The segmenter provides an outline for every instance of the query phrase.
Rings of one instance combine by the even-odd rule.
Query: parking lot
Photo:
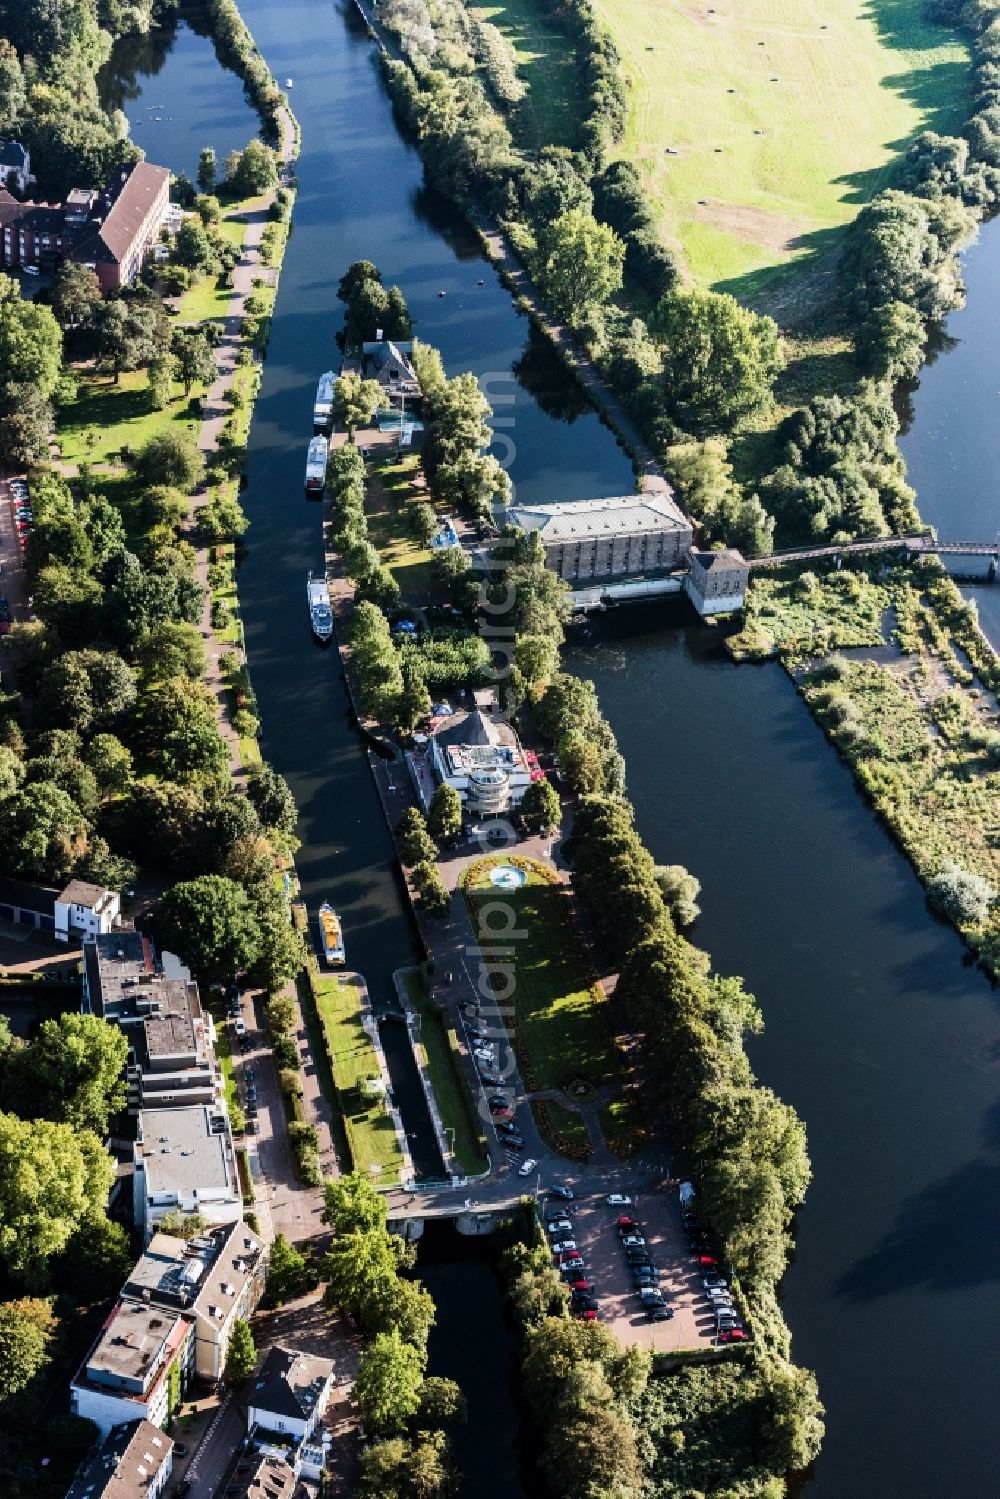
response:
[[[570,1203],[546,1199],[540,1204],[545,1223],[561,1217],[572,1224],[571,1234],[585,1263],[580,1277],[592,1284],[599,1320],[611,1329],[622,1344],[662,1352],[711,1345],[717,1332],[716,1317],[701,1279],[711,1268],[701,1266],[689,1244],[675,1183],[666,1184],[631,1196],[631,1206],[609,1207],[606,1193],[583,1194]],[[673,1315],[669,1320],[653,1321],[640,1301],[616,1226],[620,1216],[634,1217],[656,1268],[654,1279]]]

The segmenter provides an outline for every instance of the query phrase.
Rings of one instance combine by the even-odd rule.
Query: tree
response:
[[[463,822],[462,802],[459,793],[447,783],[443,782],[434,790],[428,812],[427,825],[430,836],[438,847],[456,842],[461,834]]]
[[[276,184],[277,172],[274,153],[258,139],[252,139],[234,161],[231,157],[227,163],[230,189],[239,197],[257,196],[266,192]]]
[[[969,211],[954,199],[919,199],[893,189],[880,193],[863,207],[845,236],[841,260],[841,274],[847,296],[856,313],[863,317],[892,302],[904,302],[927,318],[938,318],[960,302],[962,288],[960,273],[950,251],[969,231],[972,221]]]
[[[700,882],[681,865],[656,866],[655,875],[656,881],[668,909],[679,926],[684,927],[693,924],[701,912],[696,902],[701,889]]]
[[[66,879],[86,849],[87,821],[65,791],[52,782],[40,781],[23,787],[0,803],[0,845],[5,849],[5,860],[12,872],[48,881]]]
[[[523,679],[534,688],[544,688],[559,671],[559,643],[550,636],[523,635],[518,638],[515,648],[515,664]]]
[[[53,1283],[69,1292],[78,1302],[100,1302],[117,1294],[134,1262],[128,1233],[120,1224],[108,1218],[105,1212],[94,1212],[86,1216],[70,1239],[58,1262],[53,1268]]]
[[[112,374],[117,385],[122,373],[146,367],[169,347],[170,332],[162,305],[145,298],[119,296],[100,304],[95,310],[97,337],[97,364],[103,370]]]
[[[958,926],[978,926],[984,923],[996,898],[996,893],[990,883],[981,876],[965,869],[955,861],[949,860],[943,863],[940,869],[927,883],[928,896],[932,906]]]
[[[286,1301],[299,1295],[305,1288],[307,1273],[306,1260],[299,1250],[289,1242],[284,1233],[279,1232],[272,1242],[268,1264],[267,1279],[267,1292],[270,1303],[278,1307]]]
[[[412,870],[411,879],[416,892],[421,910],[430,917],[440,918],[447,914],[450,907],[450,897],[435,863],[426,859],[418,864]]]
[[[28,300],[22,300],[17,282],[4,275],[0,275],[0,388],[19,387],[33,387],[41,398],[46,399],[55,391],[62,371],[62,334],[51,308]]]
[[[257,1352],[249,1324],[244,1319],[236,1319],[229,1341],[226,1370],[227,1383],[236,1384],[247,1378],[253,1372],[257,1358]]]
[[[76,1130],[70,1125],[46,1120],[24,1121],[9,1113],[0,1113],[0,1254],[11,1273],[30,1286],[44,1282],[49,1261],[64,1248],[81,1222],[90,1214],[103,1208],[115,1176],[114,1162],[94,1135]]]
[[[203,224],[197,216],[192,216],[185,219],[177,234],[174,252],[175,262],[197,274],[205,274],[217,264],[214,251]]]
[[[102,1140],[107,1133],[109,1118],[125,1104],[124,1071],[128,1053],[128,1043],[123,1030],[95,1015],[68,1012],[44,1022],[34,1040],[9,1057],[5,1073],[5,1094],[8,1105],[25,1118],[45,1118],[67,1122],[76,1130],[90,1130]]]
[[[197,184],[202,193],[211,194],[215,192],[217,177],[217,162],[216,153],[213,147],[207,146],[201,150],[197,172]]]
[[[377,381],[362,379],[359,375],[349,374],[338,377],[334,389],[334,415],[336,421],[346,427],[349,435],[353,435],[355,428],[369,426],[376,411],[385,404],[382,391]]]
[[[53,408],[36,388],[10,386],[0,396],[0,455],[8,465],[18,469],[27,467],[47,459],[49,451],[49,440],[53,427]]]
[[[424,721],[430,713],[432,702],[430,693],[422,676],[412,663],[407,662],[402,669],[403,685],[397,708],[397,721],[404,729],[411,730]]]
[[[877,306],[862,323],[857,334],[858,351],[870,373],[877,378],[895,381],[914,378],[923,360],[927,334],[923,318],[917,309],[898,300]]]
[[[420,1351],[402,1340],[396,1328],[388,1332],[380,1333],[362,1354],[353,1393],[363,1422],[369,1430],[380,1434],[399,1431],[418,1408],[424,1361]]]
[[[410,526],[422,546],[427,547],[440,528],[438,518],[432,506],[424,502],[410,506],[407,513]]]
[[[61,266],[53,283],[52,303],[56,316],[63,327],[74,327],[89,322],[102,300],[102,292],[100,282],[94,270],[88,266],[67,260]]]
[[[643,1468],[639,1458],[634,1427],[616,1411],[589,1406],[573,1420],[553,1422],[549,1429],[543,1465],[556,1494],[568,1496],[581,1496],[590,1494],[615,1495],[617,1499],[628,1499],[643,1492]]]
[[[542,289],[558,317],[572,323],[578,321],[593,308],[604,303],[622,287],[625,250],[623,242],[608,225],[599,223],[585,208],[573,208],[546,226],[540,235],[538,273]]]
[[[250,770],[246,779],[246,792],[247,798],[256,811],[263,827],[277,829],[287,834],[294,833],[298,818],[298,813],[294,798],[286,780],[265,762]]]
[[[26,102],[26,91],[23,73],[17,52],[9,41],[3,38],[0,42],[0,117],[5,123],[5,129],[9,131],[15,126]]]
[[[206,1220],[201,1213],[185,1213],[175,1208],[163,1214],[156,1219],[157,1230],[166,1234],[186,1241],[202,1233],[206,1227]]]
[[[431,1430],[464,1421],[467,1415],[467,1401],[459,1385],[448,1377],[432,1376],[425,1379],[421,1387],[419,1409],[414,1419],[416,1425]]]
[[[561,822],[561,805],[559,795],[547,777],[533,782],[527,789],[520,805],[520,810],[529,828],[536,833],[548,834],[558,829]]]
[[[161,945],[174,952],[205,982],[222,981],[253,966],[262,951],[260,926],[247,893],[233,881],[219,875],[207,875],[172,886],[163,896],[156,911],[155,923]]]
[[[396,827],[396,835],[402,862],[406,865],[413,866],[425,861],[432,861],[436,855],[436,848],[429,834],[426,819],[416,806],[407,808]]]
[[[42,1299],[25,1298],[0,1304],[0,1405],[24,1389],[49,1361],[49,1350],[57,1324],[50,1302]]]
[[[384,1197],[376,1191],[369,1179],[363,1173],[351,1172],[324,1184],[324,1205],[322,1220],[338,1236],[356,1233],[364,1233],[377,1229],[384,1229],[387,1219],[387,1205]]]
[[[367,1499],[440,1499],[457,1491],[458,1475],[453,1464],[449,1461],[447,1440],[441,1431],[423,1433],[410,1440],[400,1437],[375,1442],[365,1448],[360,1460],[359,1493]]]
[[[185,395],[189,395],[194,384],[210,385],[215,378],[217,371],[212,345],[202,328],[182,329],[175,331],[172,347]]]
[[[681,419],[711,431],[729,427],[769,406],[774,382],[785,362],[777,326],[772,319],[745,308],[732,297],[696,289],[670,292],[659,302],[649,327],[663,345],[663,384],[668,400]]]
[[[192,437],[185,432],[169,429],[151,436],[139,452],[136,462],[136,478],[144,487],[166,486],[189,494],[201,482],[204,472],[204,457],[199,451]]]

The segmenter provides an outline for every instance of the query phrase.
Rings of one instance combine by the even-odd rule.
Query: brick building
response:
[[[547,567],[571,583],[597,579],[611,579],[683,567],[693,544],[693,526],[666,489],[655,492],[559,503],[550,506],[512,507],[508,513],[510,522],[539,535]]]

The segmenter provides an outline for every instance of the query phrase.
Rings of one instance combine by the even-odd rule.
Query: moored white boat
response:
[[[333,630],[333,620],[330,593],[326,578],[314,579],[310,571],[307,582],[307,600],[312,631],[316,638],[321,641],[327,641],[331,638]]]
[[[324,489],[328,454],[328,442],[325,436],[315,436],[309,443],[305,476],[305,490],[310,493],[320,493]]]
[[[337,914],[327,901],[319,907],[318,920],[321,946],[325,960],[329,966],[343,965],[346,957],[340,920]]]
[[[332,419],[334,386],[336,378],[334,371],[327,371],[321,375],[317,387],[314,405],[314,426],[323,428],[328,427]]]

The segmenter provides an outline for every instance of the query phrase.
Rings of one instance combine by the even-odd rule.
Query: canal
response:
[[[817,1369],[828,1412],[828,1439],[808,1491],[818,1499],[904,1493],[913,1499],[976,1491],[994,1468],[1000,1373],[990,1334],[1000,1310],[996,1250],[1000,1217],[1000,1119],[995,1078],[1000,1039],[995,999],[953,933],[929,917],[920,888],[777,666],[733,668],[721,653],[719,631],[696,624],[680,603],[608,616],[568,664],[593,678],[625,752],[642,832],[659,860],[686,863],[703,882],[702,915],[695,933],[723,971],[743,972],[764,1009],[768,1029],[752,1048],[757,1071],[806,1118],[815,1170],[784,1302],[799,1359]],[[243,0],[242,10],[277,77],[294,79],[291,97],[303,131],[299,198],[251,440],[246,503],[252,526],[240,582],[250,663],[262,716],[265,755],[289,778],[301,810],[299,867],[311,912],[325,895],[344,913],[350,962],[366,973],[375,1000],[388,1003],[392,970],[417,954],[388,839],[333,656],[311,646],[302,600],[305,573],[322,562],[318,512],[302,500],[301,473],[316,374],[333,363],[341,313],[332,290],[349,261],[368,256],[405,289],[420,335],[441,346],[449,369],[475,368],[497,405],[505,456],[521,501],[625,492],[633,481],[624,455],[519,318],[464,227],[423,186],[419,160],[396,130],[364,30],[330,0]],[[422,1170],[436,1169],[407,1053],[389,1057]],[[484,1280],[453,1296],[447,1273],[434,1286],[443,1320],[488,1291]],[[466,1493],[484,1492],[495,1454],[468,1444]],[[906,450],[912,472],[922,396],[954,351],[927,370]],[[508,1357],[484,1314],[481,1347],[489,1360]],[[438,1344],[437,1372],[456,1372],[448,1340]],[[966,451],[997,422],[962,428]],[[999,382],[970,368],[965,379],[995,393]],[[194,160],[212,132],[177,147]],[[514,1473],[503,1490],[514,1499],[525,1492]],[[981,356],[995,371],[996,334]]]

